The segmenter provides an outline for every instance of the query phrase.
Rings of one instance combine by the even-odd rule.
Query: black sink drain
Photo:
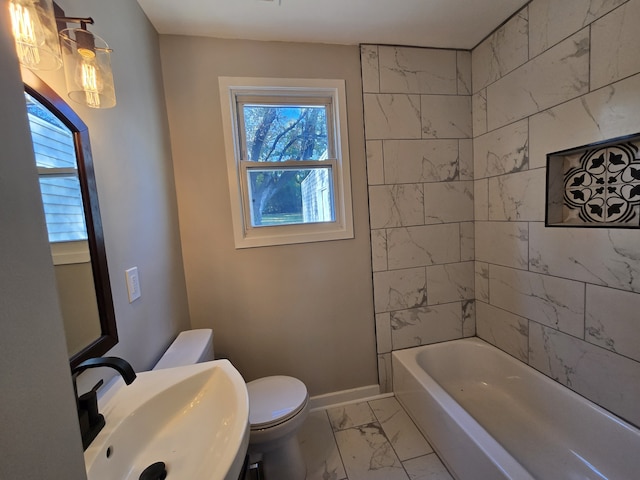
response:
[[[139,480],[165,480],[167,475],[166,466],[164,462],[156,462],[145,469],[140,475]]]

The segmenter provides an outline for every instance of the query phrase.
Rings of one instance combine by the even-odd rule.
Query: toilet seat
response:
[[[251,430],[260,430],[276,426],[285,422],[296,416],[299,412],[303,410],[308,400],[308,393],[305,384],[296,378],[285,376],[270,376],[251,381],[247,385],[249,400],[249,421]]]

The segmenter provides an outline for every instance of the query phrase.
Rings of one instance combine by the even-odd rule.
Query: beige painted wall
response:
[[[96,22],[89,30],[105,39],[113,50],[112,61],[117,100],[115,109],[97,110],[75,104],[71,105],[89,128],[116,318],[120,340],[110,353],[127,359],[137,371],[150,369],[179,331],[190,328],[179,234],[174,180],[160,66],[158,35],[136,2],[125,0],[102,2],[98,0],[62,0],[58,2],[68,16],[92,16]],[[133,303],[129,304],[124,271],[133,266],[138,266],[142,297]],[[63,70],[55,72],[43,72],[39,75],[66,99]],[[89,371],[81,377],[81,384],[90,383],[100,374],[110,374],[108,370],[104,372]]]
[[[45,477],[76,480],[85,478],[80,436],[77,424],[62,321],[59,311],[54,278],[29,133],[21,81],[9,28],[8,8],[0,8],[0,134],[0,268],[0,436],[0,478],[33,480]]]
[[[368,385],[377,384],[370,252],[359,52],[357,47],[222,40],[193,37],[160,36],[163,73],[172,144],[189,304],[193,326],[214,328],[216,355],[229,357],[248,381],[264,375],[285,374],[297,376],[307,384],[312,395]],[[236,250],[234,246],[217,76],[297,77],[302,78],[341,78],[346,80],[355,238],[350,240]]]
[[[80,106],[74,107],[89,128],[90,132],[120,343],[109,353],[128,359],[138,371],[151,367],[177,333],[190,327],[179,234],[174,181],[161,76],[157,35],[136,3],[128,0],[101,2],[97,0],[60,0],[60,4],[70,16],[92,16],[97,22],[93,31],[106,39],[114,50],[113,65],[118,105],[112,110],[96,111]],[[0,393],[2,400],[0,411],[0,448],[4,454],[0,466],[0,479],[19,479],[56,478],[73,480],[85,478],[81,444],[72,391],[65,341],[35,170],[18,67],[9,33],[6,2],[2,2],[0,36],[0,156],[0,366]],[[133,265],[139,266],[142,298],[133,304],[128,303],[123,270]],[[58,92],[64,94],[63,72],[40,74]],[[93,383],[94,378],[110,372],[90,372],[94,377],[81,376],[81,385]]]

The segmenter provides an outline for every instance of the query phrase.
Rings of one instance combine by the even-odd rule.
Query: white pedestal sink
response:
[[[100,401],[100,410],[107,424],[84,453],[88,480],[138,480],[145,469],[156,462],[165,462],[168,480],[237,480],[247,449],[249,434],[247,389],[243,378],[227,359],[193,365],[140,373],[132,384],[128,386],[119,378]]]

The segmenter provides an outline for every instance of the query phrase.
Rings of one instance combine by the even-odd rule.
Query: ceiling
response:
[[[471,49],[529,0],[261,0],[137,0],[160,34],[170,34],[258,40],[347,44],[365,43]]]

